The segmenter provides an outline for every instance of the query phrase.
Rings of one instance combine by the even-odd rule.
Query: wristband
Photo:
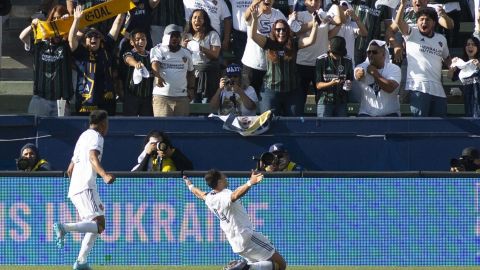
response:
[[[253,185],[251,183],[249,179],[246,183],[247,186],[250,187]]]
[[[191,192],[194,187],[193,183],[192,185],[191,183],[189,186],[188,184],[188,188]]]

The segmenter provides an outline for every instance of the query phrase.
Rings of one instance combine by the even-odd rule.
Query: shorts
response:
[[[92,189],[87,189],[83,191],[72,196],[70,199],[78,211],[79,215],[82,220],[93,220],[95,217],[104,215],[104,206],[101,200],[97,191]]]
[[[254,231],[251,237],[251,241],[247,245],[243,251],[237,254],[246,259],[249,263],[253,263],[261,261],[267,261],[272,257],[275,252],[275,248],[268,238],[262,234]]]

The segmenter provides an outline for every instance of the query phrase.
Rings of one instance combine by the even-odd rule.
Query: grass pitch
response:
[[[420,267],[384,266],[288,266],[287,270],[455,270],[476,270],[480,269],[480,266],[424,266]],[[90,265],[95,270],[167,270],[220,270],[224,267],[220,265],[200,266],[114,266],[110,265],[106,266],[102,266]],[[71,270],[72,266],[18,266],[9,265],[5,266],[0,266],[0,270]]]

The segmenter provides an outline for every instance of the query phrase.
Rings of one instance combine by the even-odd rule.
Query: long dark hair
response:
[[[193,28],[192,24],[192,20],[194,13],[199,12],[201,12],[203,16],[204,20],[204,22],[203,27],[204,31],[201,35],[202,40],[209,32],[216,30],[211,26],[211,21],[206,11],[202,9],[195,9],[191,14],[189,19],[189,23],[187,27],[185,32],[188,33],[189,33],[193,36],[195,35],[195,31]]]
[[[278,23],[282,23],[286,29],[286,32],[287,40],[284,46],[284,60],[289,61],[294,58],[294,57],[296,53],[293,47],[293,38],[291,30],[287,22],[288,21],[286,21],[282,19],[278,19],[280,20],[275,21],[273,25],[272,29],[269,35],[269,38],[275,41],[277,40],[275,33],[275,28]],[[278,63],[279,60],[278,57],[277,51],[268,49],[267,54],[267,58],[273,63]]]
[[[463,55],[462,59],[465,61],[468,61],[469,59],[469,58],[466,51],[466,43],[469,41],[467,40],[472,40],[476,47],[477,47],[477,51],[475,55],[474,56],[475,59],[480,59],[480,40],[475,37],[475,36],[472,35],[467,38],[463,48]]]
[[[53,17],[56,12],[57,12],[62,16],[66,14],[69,14],[67,9],[65,5],[58,4],[60,5],[56,5],[52,8],[47,17],[47,21],[53,21]]]

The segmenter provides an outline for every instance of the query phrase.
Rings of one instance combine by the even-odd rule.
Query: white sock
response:
[[[83,222],[72,223],[68,223],[62,224],[66,232],[70,232],[72,231],[84,233],[98,233],[98,227],[96,222],[92,221],[81,221]]]
[[[82,241],[81,248],[78,257],[77,261],[82,264],[86,262],[89,254],[94,245],[95,241],[97,238],[99,234],[97,233],[86,233]]]
[[[274,270],[273,267],[273,265],[271,261],[259,261],[261,262],[257,262],[250,264],[250,270]]]

